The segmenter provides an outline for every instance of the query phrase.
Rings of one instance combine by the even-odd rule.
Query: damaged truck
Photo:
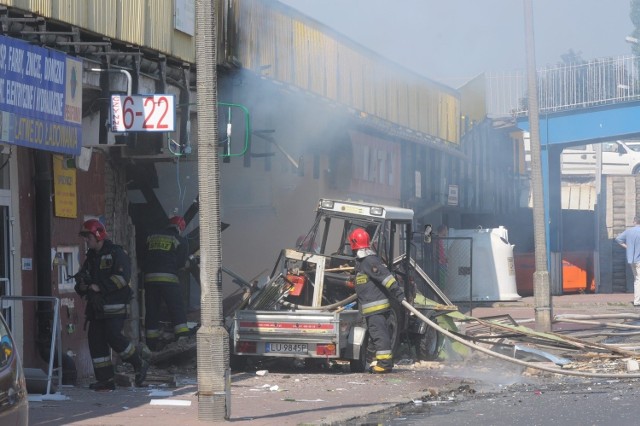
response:
[[[365,321],[358,308],[354,285],[355,254],[351,252],[347,237],[354,228],[361,227],[369,233],[372,247],[394,275],[404,291],[408,302],[429,319],[456,309],[415,260],[418,246],[430,238],[430,229],[415,234],[412,228],[414,216],[410,209],[360,202],[320,199],[314,223],[308,233],[300,237],[295,248],[282,249],[265,284],[248,286],[244,296],[227,319],[230,335],[232,369],[241,369],[250,357],[286,357],[304,360],[305,364],[320,360],[348,360],[352,372],[363,372],[368,368],[374,356]],[[389,323],[394,350],[401,343],[410,345],[417,359],[426,360],[436,359],[442,340],[442,336],[394,301]]]

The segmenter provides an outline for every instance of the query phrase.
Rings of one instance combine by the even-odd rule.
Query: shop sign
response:
[[[2,142],[65,154],[79,155],[82,144],[82,61],[53,50],[32,45],[10,37],[0,36],[0,137]]]
[[[54,198],[54,213],[56,217],[77,218],[77,173],[75,168],[64,168],[64,157],[60,155],[53,155],[53,162]]]

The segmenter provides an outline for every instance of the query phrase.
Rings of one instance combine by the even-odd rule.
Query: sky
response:
[[[284,3],[343,34],[354,41],[413,71],[451,87],[456,88],[483,72],[506,72],[525,69],[524,13],[523,0],[279,0]],[[559,64],[562,55],[571,49],[586,60],[598,58],[631,55],[631,47],[624,39],[635,30],[629,18],[630,0],[532,0],[537,67]]]

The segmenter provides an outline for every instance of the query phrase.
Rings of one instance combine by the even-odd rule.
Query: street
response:
[[[440,426],[483,425],[491,425],[495,426],[520,424],[541,426],[552,425],[574,426],[615,424],[616,426],[637,425],[640,414],[638,380],[605,380],[591,381],[559,379],[555,378],[544,384],[516,384],[502,387],[498,392],[470,393],[463,390],[452,392],[442,400],[433,400],[427,399],[421,403],[411,403],[385,412],[346,422],[347,425],[379,424],[388,425],[415,425],[436,424]]]

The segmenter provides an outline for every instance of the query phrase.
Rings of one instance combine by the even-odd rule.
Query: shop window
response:
[[[58,290],[59,294],[65,293],[74,292],[75,280],[71,277],[80,269],[79,258],[79,250],[78,246],[63,246],[61,247],[57,247],[53,263],[57,270],[57,274]]]

